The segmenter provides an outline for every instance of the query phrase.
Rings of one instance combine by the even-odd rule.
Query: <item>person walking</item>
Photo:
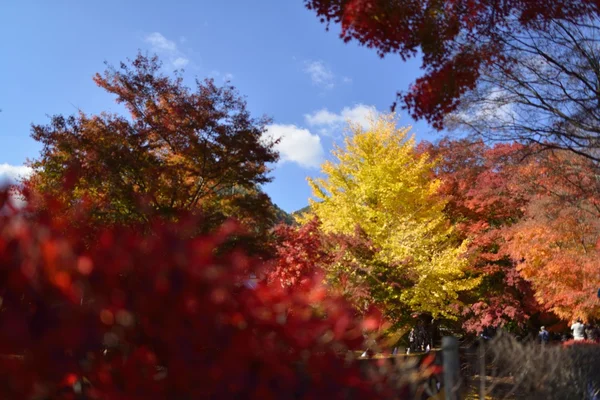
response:
[[[550,335],[548,331],[546,330],[545,326],[542,326],[538,335],[539,339],[541,344],[544,345],[548,344],[550,340]]]
[[[407,350],[407,354],[409,354],[415,351],[416,349],[416,335],[415,330],[416,329],[412,328],[409,333],[408,340],[409,338],[409,347]]]
[[[585,340],[585,326],[580,318],[577,318],[576,322],[572,324],[571,329],[573,333],[573,336],[574,340],[578,341]]]

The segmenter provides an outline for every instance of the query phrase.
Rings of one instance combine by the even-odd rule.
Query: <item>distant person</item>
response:
[[[546,330],[545,326],[542,326],[538,335],[540,342],[543,345],[548,344],[550,340],[550,335],[548,331]]]
[[[578,318],[575,323],[571,326],[571,328],[573,335],[574,340],[578,341],[585,340],[585,326],[580,318]]]
[[[415,351],[416,349],[416,333],[414,328],[412,328],[409,333],[408,337],[409,341],[409,347],[407,351],[407,354],[411,354],[410,353]]]

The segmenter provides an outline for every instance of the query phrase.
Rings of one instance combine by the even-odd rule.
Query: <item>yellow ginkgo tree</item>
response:
[[[350,124],[343,146],[336,146],[332,153],[334,160],[325,162],[322,166],[323,178],[309,180],[315,200],[311,200],[311,212],[321,220],[323,229],[326,233],[353,235],[358,226],[377,250],[367,266],[357,266],[357,260],[342,259],[329,271],[335,280],[335,274],[370,282],[371,292],[378,303],[383,304],[389,313],[394,313],[393,308],[400,308],[405,311],[428,313],[435,317],[453,317],[457,311],[459,292],[474,288],[479,281],[464,274],[467,262],[463,256],[467,245],[458,240],[443,212],[445,203],[437,194],[440,182],[432,177],[432,168],[435,162],[425,154],[416,154],[414,137],[408,135],[411,128],[397,128],[394,114],[371,116],[370,128],[364,130],[360,125]]]

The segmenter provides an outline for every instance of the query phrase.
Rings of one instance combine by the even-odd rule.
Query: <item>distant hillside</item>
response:
[[[293,225],[295,222],[293,215],[286,212],[275,204],[273,204],[273,205],[275,209],[275,213],[277,220],[278,224],[282,222],[288,225]]]
[[[277,220],[277,224],[282,222],[288,225],[296,225],[296,217],[301,216],[310,211],[310,206],[307,206],[291,213],[292,214],[288,213],[279,207],[275,204],[273,204],[275,209],[275,213]]]
[[[292,212],[291,216],[294,217],[302,216],[310,211],[310,205],[308,205],[294,212]]]

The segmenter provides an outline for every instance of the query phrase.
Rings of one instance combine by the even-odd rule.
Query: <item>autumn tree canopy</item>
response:
[[[451,1],[410,0],[404,1],[374,0],[305,0],[304,4],[318,16],[322,22],[341,24],[341,39],[347,42],[353,40],[376,50],[380,56],[398,55],[404,59],[420,55],[425,74],[415,82],[408,92],[401,94],[404,105],[415,118],[424,118],[438,128],[444,127],[444,117],[458,106],[462,96],[467,90],[475,88],[479,81],[482,69],[495,65],[509,70],[515,65],[505,45],[512,35],[518,35],[533,30],[545,31],[549,21],[570,22],[589,16],[598,17],[598,3],[593,0],[580,0],[564,2],[549,2],[544,0],[524,1],[467,0]]]
[[[565,320],[580,317],[588,321],[598,317],[600,310],[600,302],[595,294],[600,286],[600,271],[598,264],[600,253],[600,181],[597,174],[597,166],[587,158],[565,151],[543,152],[519,168],[519,179],[533,194],[522,219],[506,230],[507,250],[515,260],[521,276],[530,281],[535,291],[535,297],[543,306]]]
[[[324,272],[332,261],[332,256],[326,247],[326,237],[320,229],[320,222],[314,218],[305,224],[299,227],[281,224],[274,229],[274,233],[276,245],[275,258],[271,261],[272,265],[267,274],[267,280],[272,283],[284,287],[299,287],[313,279]]]
[[[309,180],[317,201],[311,201],[311,210],[322,222],[324,232],[353,235],[358,226],[377,250],[373,261],[380,267],[382,263],[386,265],[385,272],[372,270],[373,265],[364,268],[377,282],[376,289],[384,292],[383,303],[389,305],[399,302],[414,312],[426,312],[436,316],[452,316],[457,308],[458,293],[473,288],[477,283],[477,279],[469,279],[464,272],[466,261],[462,256],[466,248],[456,237],[452,227],[443,213],[445,202],[436,195],[441,181],[431,178],[433,162],[426,154],[416,155],[414,138],[408,138],[409,128],[397,128],[394,115],[385,115],[373,119],[369,128],[365,132],[359,125],[352,125],[343,147],[336,147],[333,153],[335,162],[327,161],[322,167],[324,178]],[[344,270],[353,264],[340,263],[340,273],[348,273]]]
[[[99,221],[124,223],[146,221],[153,215],[167,217],[181,211],[202,211],[207,214],[216,213],[254,222],[253,228],[274,218],[269,198],[257,189],[258,185],[270,181],[268,165],[279,158],[272,144],[262,139],[267,119],[254,119],[247,110],[245,102],[232,86],[217,87],[212,80],[197,81],[193,90],[185,86],[181,76],[169,77],[161,73],[161,64],[157,58],[139,55],[136,59],[96,75],[93,80],[102,88],[116,96],[116,101],[128,108],[129,116],[107,113],[89,115],[82,112],[73,116],[54,116],[48,125],[33,125],[32,137],[42,145],[41,155],[30,164],[36,171],[26,184],[35,193],[60,199],[69,207],[79,203],[86,203]]]
[[[439,192],[447,201],[444,211],[456,228],[457,234],[463,239],[469,239],[467,255],[471,272],[482,277],[481,284],[475,289],[463,294],[463,327],[470,331],[480,331],[487,326],[523,329],[532,316],[537,316],[542,309],[535,300],[531,284],[521,276],[517,269],[517,262],[512,257],[506,246],[505,230],[522,219],[532,195],[532,186],[519,184],[519,165],[527,153],[525,146],[515,143],[497,144],[491,147],[479,140],[462,139],[458,140],[444,139],[435,144],[421,143],[419,148],[437,160],[433,175],[442,181]]]
[[[544,147],[514,143],[503,143],[489,146],[481,141],[444,139],[435,145],[422,145],[420,149],[439,159],[435,169],[436,177],[442,180],[439,193],[447,199],[446,213],[462,237],[470,239],[468,250],[469,267],[483,277],[481,285],[465,294],[464,327],[470,330],[479,330],[484,326],[524,327],[531,318],[534,325],[542,318],[569,320],[577,316],[588,320],[597,315],[600,304],[594,294],[600,284],[597,263],[600,229],[598,225],[600,184],[595,163],[588,158],[566,151],[541,151]]]

